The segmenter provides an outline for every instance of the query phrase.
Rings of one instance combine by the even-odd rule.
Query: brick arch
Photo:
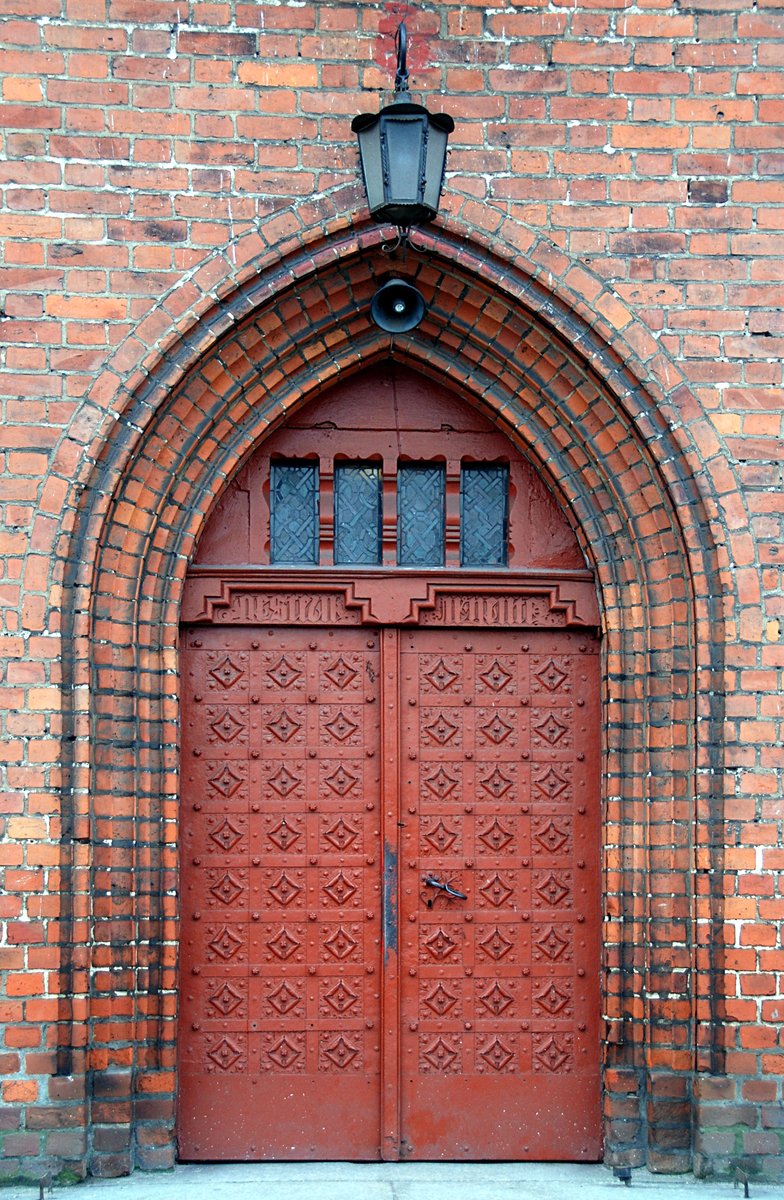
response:
[[[687,1125],[693,1071],[716,1066],[712,1010],[717,962],[697,935],[719,919],[718,906],[691,894],[691,878],[699,850],[718,852],[719,797],[699,791],[700,772],[718,766],[720,711],[700,710],[705,734],[697,744],[698,682],[715,705],[720,631],[721,562],[709,536],[715,501],[694,441],[673,415],[688,400],[680,381],[667,382],[656,344],[582,281],[585,294],[571,306],[517,263],[457,237],[455,223],[445,231],[418,236],[428,252],[410,255],[405,268],[429,300],[423,325],[394,344],[367,319],[370,296],[390,266],[375,231],[326,239],[247,279],[178,338],[159,339],[157,358],[141,370],[126,344],[92,401],[110,397],[122,416],[115,438],[102,446],[72,549],[66,633],[75,657],[67,664],[80,706],[70,715],[77,753],[70,838],[94,834],[95,848],[89,881],[72,864],[65,876],[93,895],[94,968],[106,968],[87,1011],[90,1064],[100,1070],[95,1082],[127,1075],[128,1096],[159,1091],[158,1125],[137,1124],[138,1161],[152,1166],[172,1151],[154,1149],[174,1087],[177,699],[176,654],[179,602],[187,564],[219,490],[277,422],[335,380],[389,355],[443,381],[491,416],[546,477],[568,513],[597,574],[606,645],[607,997],[609,1087],[622,1069],[626,1086],[653,1089],[651,1162],[666,1167],[668,1136],[658,1117],[656,1088],[665,1090],[667,1117]],[[105,881],[125,872],[139,901],[119,915]],[[123,1013],[130,1033],[124,1061],[110,1061],[108,1030]],[[615,1122],[608,1140],[609,1152],[638,1159],[643,1151]],[[555,265],[552,248],[526,244],[527,261]],[[66,982],[79,994],[79,950],[65,963]],[[495,230],[493,245],[512,246],[511,231]],[[664,867],[680,872],[676,888]]]

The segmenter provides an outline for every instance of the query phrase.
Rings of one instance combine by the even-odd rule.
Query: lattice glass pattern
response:
[[[445,467],[429,464],[412,464],[398,467],[398,564],[405,566],[444,566],[445,529]]]
[[[272,463],[270,485],[271,539],[271,563],[278,564],[318,565],[318,468],[316,464],[294,464]]]
[[[507,465],[465,465],[461,473],[461,565],[472,567],[506,566],[508,559],[508,511],[509,473]]]
[[[335,483],[335,564],[376,565],[381,562],[381,471],[379,466],[365,463],[353,464],[336,464],[334,477]]]

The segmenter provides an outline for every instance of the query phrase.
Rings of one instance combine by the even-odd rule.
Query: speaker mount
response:
[[[390,333],[402,333],[412,331],[421,321],[425,312],[425,301],[419,290],[411,284],[400,278],[392,278],[382,285],[375,293],[372,299],[370,308],[372,320],[383,330]]]

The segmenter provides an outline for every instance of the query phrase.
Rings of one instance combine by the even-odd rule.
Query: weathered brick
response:
[[[332,363],[350,375],[376,334],[366,315],[374,280],[395,264],[417,276],[429,309],[420,329],[392,348],[485,401],[501,428],[514,427],[534,461],[540,453],[597,567],[605,625],[607,939],[606,1161],[687,1170],[693,1118],[698,1169],[708,1172],[741,1150],[780,1175],[781,873],[781,740],[783,355],[781,22],[773,4],[694,0],[677,10],[576,4],[523,12],[428,0],[409,13],[411,84],[425,103],[455,115],[441,218],[414,234],[427,249],[406,259],[381,257],[365,219],[350,119],[390,91],[396,6],[195,2],[186,21],[176,0],[111,0],[98,18],[92,0],[16,0],[3,25],[0,310],[3,435],[0,457],[0,753],[4,771],[0,813],[0,964],[7,973],[0,1008],[8,1029],[1,1065],[12,1162],[38,1155],[87,1167],[86,1097],[103,1123],[91,1131],[91,1171],[108,1176],[172,1165],[175,925],[168,909],[148,931],[161,952],[150,967],[143,932],[154,898],[176,894],[176,766],[155,756],[177,743],[177,590],[209,505],[206,500],[241,464],[222,457],[221,483],[205,484],[207,468],[262,409],[253,437],[261,438],[278,398],[323,391]],[[54,1041],[68,1025],[70,996],[75,1009],[59,1075],[52,1075]],[[146,986],[150,968],[166,981],[160,1014]],[[63,705],[62,649],[75,688]],[[164,652],[145,642],[149,628],[163,630]],[[644,1044],[650,1070],[629,1067]],[[76,745],[72,773],[60,768]]]

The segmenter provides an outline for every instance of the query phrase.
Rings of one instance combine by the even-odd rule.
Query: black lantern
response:
[[[404,229],[432,220],[436,216],[444,177],[448,135],[454,128],[454,120],[446,114],[431,114],[425,107],[410,102],[408,95],[408,72],[406,66],[406,27],[401,23],[396,35],[397,61],[394,102],[375,114],[361,114],[352,121],[352,130],[357,134],[364,181],[371,215],[378,222],[389,223]]]

